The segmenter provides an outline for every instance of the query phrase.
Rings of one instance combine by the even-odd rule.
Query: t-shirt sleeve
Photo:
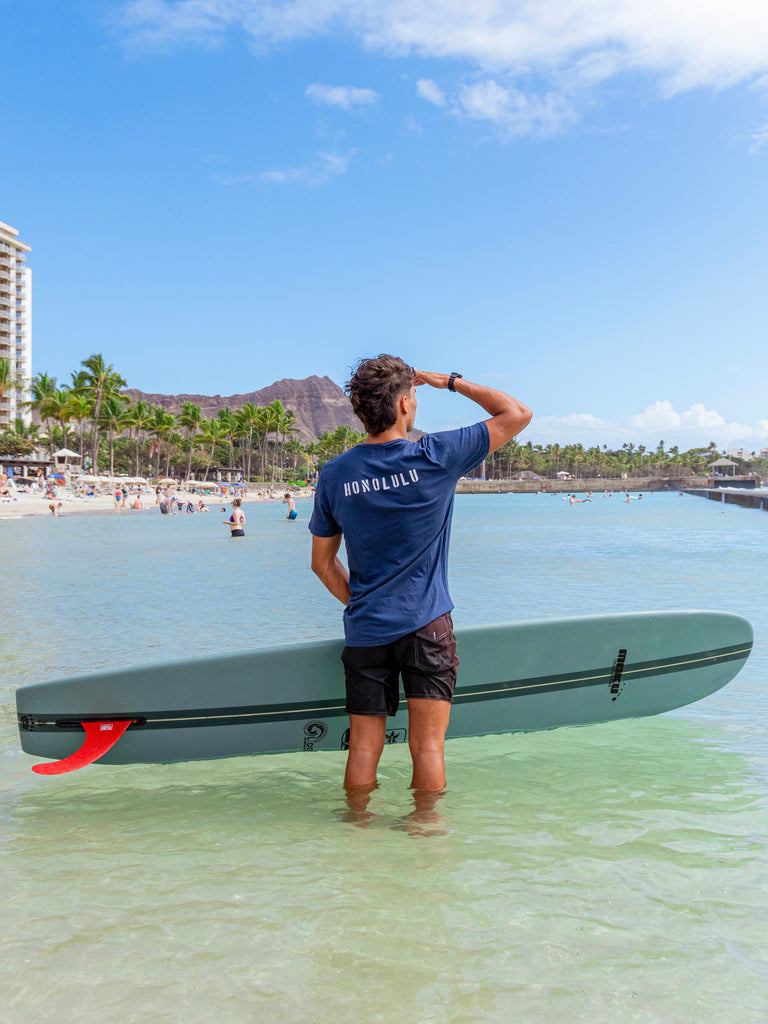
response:
[[[479,465],[488,455],[490,444],[488,429],[486,423],[482,421],[470,426],[428,435],[422,438],[427,455],[441,465],[449,473],[458,479],[471,469]]]
[[[331,511],[327,488],[324,484],[324,478],[321,470],[315,494],[313,511],[309,524],[309,529],[312,534],[319,537],[335,537],[343,531],[334,517]]]

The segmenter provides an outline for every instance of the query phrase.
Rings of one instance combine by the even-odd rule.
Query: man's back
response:
[[[321,472],[310,529],[316,536],[344,535],[350,576],[351,601],[345,612],[345,630],[348,645],[363,646],[387,643],[447,612],[453,607],[447,588],[447,556],[456,479],[483,460],[488,450],[488,430],[482,422],[469,427],[422,437],[418,442],[400,439],[380,444],[361,444],[326,465]]]

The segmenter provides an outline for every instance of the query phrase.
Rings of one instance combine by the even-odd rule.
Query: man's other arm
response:
[[[473,401],[490,414],[491,418],[485,421],[489,434],[490,443],[489,452],[493,452],[522,431],[528,424],[533,416],[531,410],[517,399],[499,390],[471,382],[460,377],[455,379],[454,390]],[[439,389],[448,389],[449,374],[415,370],[414,385],[426,384]]]
[[[313,535],[312,542],[311,568],[331,594],[335,597],[346,607],[349,603],[350,598],[349,577],[348,571],[337,556],[341,544],[342,533],[331,537],[322,537]]]

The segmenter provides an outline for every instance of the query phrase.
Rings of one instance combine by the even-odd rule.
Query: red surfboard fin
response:
[[[86,733],[85,740],[80,748],[71,755],[59,761],[41,763],[32,766],[32,770],[38,774],[49,775],[63,774],[77,770],[94,762],[114,746],[129,726],[132,720],[107,721],[90,721],[80,722]]]

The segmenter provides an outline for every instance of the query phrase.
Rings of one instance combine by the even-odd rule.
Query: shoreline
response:
[[[131,504],[137,495],[129,492],[126,507],[116,506],[113,492],[87,497],[76,497],[70,492],[60,491],[55,499],[48,499],[37,493],[18,494],[14,499],[0,501],[0,520],[27,518],[55,518],[76,515],[116,514],[120,515],[139,512],[145,513],[150,512],[160,514],[153,490],[147,493],[147,500],[142,509],[134,509]],[[273,501],[281,503],[284,489],[268,492],[247,493],[241,497],[244,504],[260,503]],[[223,505],[230,505],[233,496],[217,497],[209,496],[202,497],[209,511],[217,510]],[[191,501],[196,505],[201,498],[201,494],[185,491],[177,491],[184,503]],[[297,492],[292,491],[295,497],[303,498],[311,496],[312,488],[302,488]],[[62,507],[55,517],[49,509],[52,504],[57,506],[61,501]]]

